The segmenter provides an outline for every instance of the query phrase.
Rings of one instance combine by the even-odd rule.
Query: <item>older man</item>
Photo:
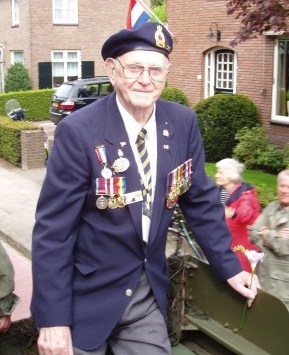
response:
[[[251,241],[260,247],[261,251],[265,254],[263,263],[259,263],[257,271],[262,288],[266,291],[281,299],[285,304],[289,311],[289,286],[288,288],[289,274],[289,168],[280,172],[277,177],[277,190],[278,200],[272,202],[268,204],[259,217],[250,229]]]
[[[39,343],[40,354],[83,354],[104,355],[109,345],[115,355],[166,355],[171,353],[165,322],[168,280],[165,250],[167,233],[174,207],[178,203],[195,233],[217,277],[221,280],[226,280],[237,290],[252,301],[257,293],[258,281],[254,279],[253,288],[249,289],[250,275],[241,271],[241,267],[234,253],[230,251],[231,236],[226,226],[216,187],[207,177],[204,171],[204,152],[195,112],[186,107],[159,99],[165,84],[170,64],[168,57],[173,47],[172,37],[165,27],[156,23],[146,23],[136,30],[123,30],[111,36],[103,45],[102,53],[114,91],[111,95],[88,106],[67,117],[57,127],[54,146],[48,162],[47,172],[37,209],[32,252],[34,285],[33,289],[32,312],[36,324],[40,329]]]

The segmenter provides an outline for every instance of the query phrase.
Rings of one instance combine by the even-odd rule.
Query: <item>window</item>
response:
[[[287,108],[287,101],[289,98],[289,44],[289,40],[276,40],[275,46],[274,57],[274,73],[272,103],[272,121],[283,123],[289,123],[289,104]]]
[[[17,62],[24,63],[24,55],[23,51],[11,51],[11,64],[15,64]]]
[[[12,0],[12,26],[18,26],[19,24],[19,0]]]
[[[211,51],[206,55],[205,62],[205,66],[206,70],[205,75],[205,97],[210,97],[217,93],[236,93],[236,55],[234,51],[230,50],[223,49],[221,50],[217,50]]]
[[[52,51],[52,86],[55,87],[61,85],[64,81],[71,80],[77,78],[81,76],[81,56],[80,51]]]
[[[53,0],[53,23],[56,24],[77,24],[78,22],[78,0]]]

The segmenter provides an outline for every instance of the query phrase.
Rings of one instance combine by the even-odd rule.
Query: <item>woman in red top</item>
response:
[[[244,169],[244,164],[240,163],[234,159],[226,158],[216,163],[217,171],[215,175],[216,182],[220,189],[220,200],[225,208],[225,218],[232,235],[232,240],[231,249],[235,251],[237,254],[244,270],[251,272],[251,265],[242,248],[259,251],[259,248],[250,242],[247,226],[252,225],[260,214],[261,209],[257,199],[256,190],[248,184],[242,181],[242,177],[241,175]]]

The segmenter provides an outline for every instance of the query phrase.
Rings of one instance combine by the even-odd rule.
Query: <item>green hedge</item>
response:
[[[260,118],[255,104],[250,98],[243,95],[233,94],[216,94],[216,95],[200,101],[193,107],[197,113],[201,131],[204,141],[206,156],[206,161],[216,162],[221,159],[231,157],[233,154],[233,149],[236,144],[236,140],[235,137],[237,132],[244,127],[250,128],[260,124]]]
[[[25,120],[36,121],[43,121],[49,119],[49,107],[51,99],[55,89],[46,89],[42,90],[36,90],[2,93],[0,95],[0,116],[6,116],[5,107],[6,102],[11,99],[17,99],[22,107],[26,112],[25,116]]]
[[[160,97],[166,100],[172,101],[188,106],[188,100],[184,93],[179,89],[171,87],[165,87]]]
[[[6,160],[16,165],[20,165],[21,161],[21,130],[33,130],[38,128],[34,125],[24,121],[14,121],[8,118],[0,116],[0,156]]]

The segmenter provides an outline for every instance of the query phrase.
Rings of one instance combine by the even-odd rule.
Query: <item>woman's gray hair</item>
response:
[[[228,179],[235,183],[243,181],[242,180],[242,173],[245,167],[245,165],[236,160],[232,158],[225,158],[216,163],[216,168],[219,169],[226,169],[227,173],[226,175]]]

